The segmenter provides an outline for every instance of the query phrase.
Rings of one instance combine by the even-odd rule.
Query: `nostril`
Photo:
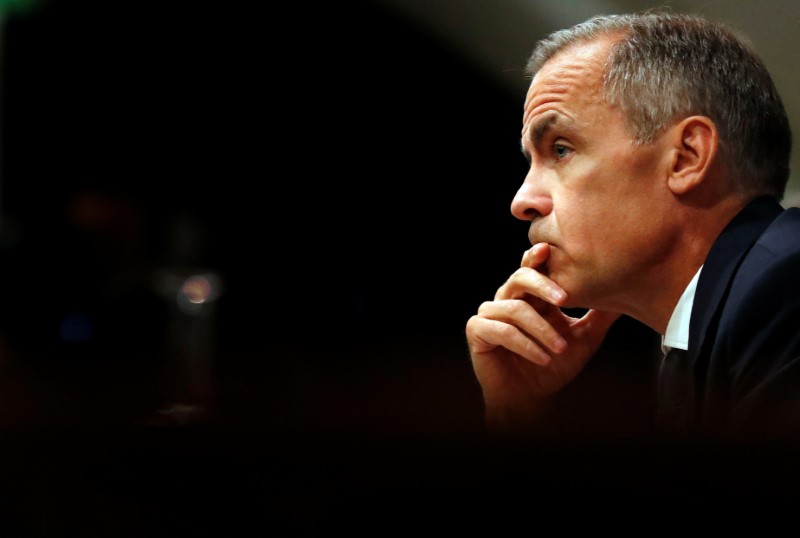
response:
[[[541,214],[535,208],[531,207],[530,207],[526,209],[525,209],[523,213],[525,216],[527,220],[532,220],[536,218],[541,216]]]
[[[529,192],[524,192],[524,188],[519,190],[511,205],[511,212],[517,219],[529,221],[547,215],[552,209],[552,201],[549,196],[538,194],[533,195]]]

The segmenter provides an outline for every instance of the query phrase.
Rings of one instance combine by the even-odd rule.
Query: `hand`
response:
[[[483,303],[475,316],[469,319],[466,329],[468,343],[475,373],[482,388],[488,425],[493,429],[508,430],[532,423],[548,398],[574,379],[597,350],[619,314],[590,309],[582,318],[568,317],[558,306],[565,304],[567,294],[560,286],[537,270],[549,257],[550,245],[539,242],[524,254],[520,268],[498,290],[493,301]]]

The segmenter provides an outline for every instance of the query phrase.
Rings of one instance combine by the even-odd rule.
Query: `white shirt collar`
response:
[[[697,284],[702,267],[702,265],[695,274],[681,296],[669,320],[666,332],[662,337],[662,341],[661,350],[666,354],[670,349],[675,348],[688,350],[689,331],[692,308]]]

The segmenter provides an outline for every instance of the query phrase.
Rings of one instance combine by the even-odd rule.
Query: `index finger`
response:
[[[526,294],[539,298],[550,304],[557,306],[563,305],[567,297],[567,293],[561,287],[548,277],[532,268],[525,267],[521,267],[498,289],[495,296],[495,300],[524,298]]]
[[[550,252],[550,244],[542,242],[534,245],[524,253],[521,262],[520,267],[535,268],[544,263],[549,256]]]
[[[522,298],[527,294],[541,299],[547,303],[557,306],[562,305],[567,297],[567,292],[547,276],[536,270],[548,259],[550,252],[550,244],[543,242],[535,244],[523,254],[520,268],[497,291],[495,300],[514,298]]]

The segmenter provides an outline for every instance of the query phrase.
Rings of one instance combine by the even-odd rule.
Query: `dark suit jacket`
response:
[[[698,283],[691,316],[688,354],[690,394],[689,430],[696,434],[751,439],[800,441],[800,208],[784,210],[773,197],[760,197],[754,200],[733,219],[714,243],[706,260]]]

